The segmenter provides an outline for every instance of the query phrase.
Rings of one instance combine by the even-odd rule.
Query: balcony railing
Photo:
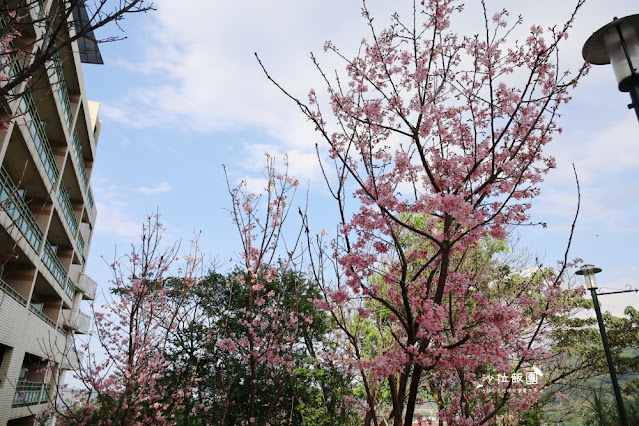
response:
[[[0,55],[0,65],[4,69],[2,69],[1,73],[7,76],[6,80],[10,81],[14,78],[21,73],[21,67],[18,60],[18,57],[15,53],[7,55]],[[3,29],[7,26],[4,17],[0,15],[0,25]],[[14,95],[18,92],[19,84],[10,90],[10,93]],[[14,50],[14,45],[13,41],[8,41],[7,46],[10,50]],[[4,84],[1,80],[0,84]]]
[[[63,309],[62,311],[64,319],[64,325],[68,328],[76,331],[77,334],[88,334],[90,330],[91,318],[90,316],[80,311],[74,311],[70,309]]]
[[[58,192],[58,200],[62,208],[63,214],[70,229],[73,237],[76,236],[78,229],[78,223],[76,218],[74,212],[70,199],[70,197],[63,183],[61,183]]]
[[[73,301],[75,294],[76,290],[76,286],[75,286],[70,278],[68,278],[65,290],[65,292]]]
[[[20,74],[21,68],[16,55],[2,55],[0,58],[0,65],[4,69],[2,69],[1,73],[7,76],[7,80],[10,81],[16,76]],[[19,84],[10,90],[10,93],[14,95],[18,92]]]
[[[77,351],[77,349],[71,348],[63,357],[61,364],[61,369],[65,370],[69,370],[78,371],[83,361],[84,353],[81,351]]]
[[[33,304],[29,304],[29,310],[50,326],[55,329],[57,329],[57,324],[47,316],[39,309],[34,306]]]
[[[91,214],[92,214],[94,207],[94,201],[91,188],[89,186],[87,193],[87,205],[86,205],[88,213]]]
[[[82,233],[78,233],[76,241],[78,249],[81,255],[84,256],[84,250],[85,244],[84,239],[81,234]]]
[[[23,198],[18,194],[16,186],[4,168],[0,168],[0,206],[13,221],[14,225],[19,229],[27,241],[36,252],[40,250],[43,233],[25,202]]]
[[[21,295],[17,292],[1,279],[0,280],[0,289],[5,293],[22,305],[25,306],[27,305],[27,300]]]
[[[62,107],[63,114],[69,135],[71,132],[73,121],[73,117],[67,88],[62,69],[62,63],[57,53],[55,53],[52,59],[49,63],[50,76],[53,90],[57,95],[59,101]]]
[[[42,13],[43,7],[43,0],[37,0],[36,2],[32,2],[30,6],[32,11],[35,16],[35,18],[40,18]]]
[[[48,241],[46,241],[42,257],[44,263],[47,268],[51,273],[62,289],[64,290],[66,285],[67,273],[64,267],[60,261],[55,251]]]
[[[55,322],[48,317],[39,309],[35,307],[31,304],[29,304],[29,311],[33,313],[46,323],[48,325],[59,332],[60,333],[64,336],[66,336],[67,332],[62,326],[57,326]]]
[[[21,381],[17,383],[12,406],[14,407],[47,403],[49,399],[50,385],[42,383],[36,382]]]
[[[52,150],[44,129],[43,123],[37,111],[33,98],[29,92],[25,92],[21,97],[19,110],[24,116],[30,134],[36,146],[37,151],[50,182],[54,188],[56,184],[59,176],[59,171],[55,162]]]
[[[82,153],[82,148],[80,140],[78,135],[77,130],[74,130],[72,135],[73,147],[73,151],[79,170],[81,181],[83,187],[83,191],[86,191],[88,186],[88,178],[86,172],[86,168],[84,160]]]
[[[96,282],[87,275],[81,272],[77,285],[77,289],[83,293],[83,299],[94,300],[96,295],[97,289],[98,286]]]

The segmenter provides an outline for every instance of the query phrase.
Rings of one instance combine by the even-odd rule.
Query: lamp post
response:
[[[579,269],[576,273],[578,275],[583,275],[585,281],[586,289],[590,290],[592,297],[595,310],[602,339],[605,354],[612,382],[613,388],[622,426],[628,426],[627,420],[620,390],[613,362],[602,316],[597,296],[597,284],[595,274],[603,271],[591,264],[586,264]]]
[[[582,55],[586,62],[597,65],[612,64],[620,92],[629,92],[632,103],[628,105],[628,109],[633,108],[639,120],[639,28],[639,13],[618,19],[615,17],[613,21],[605,25],[591,35],[584,45]]]

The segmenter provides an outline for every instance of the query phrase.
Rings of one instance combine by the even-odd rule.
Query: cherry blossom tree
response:
[[[239,338],[230,337],[218,343],[229,352],[241,351],[250,375],[250,383],[248,412],[250,424],[255,422],[256,394],[258,379],[257,371],[263,365],[291,369],[292,365],[288,356],[296,339],[292,336],[306,318],[298,318],[295,312],[291,312],[289,318],[284,318],[280,309],[260,309],[268,298],[281,297],[272,291],[266,292],[265,282],[272,282],[278,274],[278,268],[287,269],[290,265],[296,247],[291,247],[286,257],[276,262],[283,231],[282,227],[289,214],[291,207],[287,197],[294,194],[299,182],[286,174],[276,174],[273,157],[267,156],[266,183],[263,200],[261,195],[249,192],[245,181],[234,187],[228,186],[232,200],[231,219],[236,226],[242,244],[241,263],[246,275],[237,277],[240,285],[245,286],[247,291],[247,306],[240,309],[239,323],[246,328],[246,335]],[[265,339],[258,331],[270,330]],[[266,206],[263,218],[261,212],[261,202]],[[292,327],[284,327],[290,323]]]
[[[190,253],[183,257],[178,257],[178,245],[163,248],[161,241],[163,227],[159,220],[159,215],[150,215],[142,231],[140,246],[133,246],[130,254],[110,264],[114,276],[110,290],[112,299],[93,311],[95,323],[93,338],[80,348],[86,352],[86,357],[74,374],[85,388],[75,394],[71,401],[63,398],[57,400],[55,408],[60,424],[136,425],[157,424],[177,424],[175,416],[194,387],[195,377],[185,378],[171,398],[166,398],[166,384],[162,381],[170,366],[166,356],[167,344],[177,325],[177,318],[181,315],[190,291],[198,285],[201,263],[197,242],[193,243]],[[169,287],[166,283],[171,273],[178,277],[183,284],[179,294],[168,295]]]
[[[506,408],[526,411],[540,395],[535,391],[514,395],[522,386],[521,377],[549,355],[543,343],[551,316],[568,309],[563,300],[562,276],[568,264],[566,256],[555,275],[523,280],[506,294],[501,292],[507,277],[498,282],[488,269],[469,260],[481,247],[486,238],[503,239],[510,228],[530,222],[528,211],[545,174],[554,167],[554,159],[543,150],[561,131],[556,119],[585,68],[571,74],[559,67],[558,50],[583,2],[577,0],[574,12],[563,25],[546,29],[533,25],[523,43],[511,39],[523,20],[510,21],[507,10],[491,13],[482,0],[484,32],[469,37],[455,33],[453,24],[462,12],[462,4],[453,0],[429,0],[413,4],[413,15],[407,24],[394,14],[390,27],[378,32],[364,1],[363,14],[370,27],[370,39],[362,41],[358,56],[350,58],[329,41],[324,49],[344,61],[346,74],[332,79],[311,56],[326,84],[330,114],[325,114],[322,95],[311,89],[306,102],[290,94],[264,70],[268,78],[298,105],[327,146],[330,160],[321,165],[341,218],[338,237],[318,253],[334,259],[336,281],[322,282],[324,269],[332,259],[316,260],[316,278],[325,292],[320,306],[333,313],[347,342],[340,361],[361,374],[367,422],[377,424],[383,416],[398,424],[411,425],[420,398],[427,396],[437,402],[441,418],[452,424],[487,424]],[[369,356],[362,350],[360,330],[352,327],[354,317],[371,316],[381,309],[384,313],[380,326],[393,343]],[[502,374],[501,386],[482,394],[481,375]],[[386,385],[391,399],[388,413],[378,401],[377,389]],[[349,205],[351,191],[357,204]]]
[[[209,424],[230,425],[249,423],[249,402],[254,388],[254,424],[351,425],[356,417],[345,401],[345,397],[351,394],[351,377],[339,366],[324,360],[317,354],[333,343],[331,321],[326,313],[314,306],[313,300],[320,296],[313,281],[306,279],[294,270],[279,272],[271,282],[262,282],[265,294],[272,293],[274,297],[266,297],[253,311],[256,318],[271,318],[276,311],[284,320],[249,328],[245,319],[249,291],[243,283],[247,275],[239,268],[225,274],[212,272],[205,276],[194,291],[190,304],[192,308],[172,335],[168,352],[169,359],[179,373],[165,376],[178,388],[183,379],[180,375],[197,377],[192,397],[185,401],[184,413],[194,412],[192,416],[182,415],[179,424],[192,426]],[[285,347],[272,359],[257,359],[254,375],[257,381],[254,385],[251,378],[253,371],[249,367],[248,340],[249,332],[253,334],[253,339],[272,353],[278,353],[278,347]],[[306,317],[302,325],[290,321],[291,317]],[[165,397],[169,400],[175,392],[171,386]],[[278,336],[294,339],[292,344]],[[280,364],[286,359],[286,367]]]
[[[206,424],[302,424],[325,425],[352,424],[353,413],[345,403],[345,396],[350,393],[350,376],[341,368],[320,355],[328,347],[334,344],[329,317],[313,304],[320,294],[314,282],[305,278],[299,254],[300,231],[286,233],[285,226],[299,182],[288,174],[286,160],[282,174],[276,170],[275,159],[267,154],[267,162],[263,178],[263,191],[252,192],[245,180],[236,185],[227,182],[232,204],[229,213],[237,230],[242,249],[238,255],[236,265],[227,273],[218,272],[219,266],[202,278],[190,294],[187,308],[178,319],[178,327],[171,335],[168,353],[172,366],[166,380],[171,383],[165,398],[170,399],[185,377],[197,377],[191,397],[184,405],[183,413],[178,415],[181,424],[201,425]],[[178,293],[182,282],[173,279],[171,285]]]
[[[202,275],[197,243],[189,256],[178,259],[176,246],[161,249],[162,228],[157,215],[150,217],[143,231],[140,246],[132,249],[131,254],[111,265],[114,274],[111,302],[95,309],[95,341],[83,345],[89,356],[74,373],[87,389],[76,394],[75,403],[62,398],[55,407],[62,424],[284,424],[351,424],[353,411],[344,403],[350,377],[344,369],[318,354],[333,344],[328,316],[314,305],[320,291],[301,273],[298,247],[302,233],[298,229],[289,245],[284,238],[284,224],[291,210],[291,200],[300,182],[285,171],[277,174],[274,158],[268,156],[262,195],[251,192],[244,181],[235,186],[228,184],[232,202],[229,212],[242,244],[237,267],[226,274],[211,272]],[[179,259],[184,265],[175,271]]]

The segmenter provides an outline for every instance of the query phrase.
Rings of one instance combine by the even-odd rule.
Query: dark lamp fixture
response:
[[[630,92],[632,103],[628,108],[634,108],[639,120],[639,14],[616,19],[605,25],[591,35],[584,45],[582,55],[586,62],[597,65],[612,64],[619,90],[623,92]]]

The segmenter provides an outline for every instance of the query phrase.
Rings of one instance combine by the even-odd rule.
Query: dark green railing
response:
[[[79,231],[76,240],[77,246],[79,251],[82,256],[84,255],[84,251],[85,243],[84,239]]]
[[[16,226],[37,254],[40,250],[43,233],[25,202],[25,200],[18,194],[16,185],[15,185],[3,166],[0,170],[0,206],[13,221]]]
[[[78,225],[70,199],[70,197],[63,183],[61,183],[58,192],[58,200],[62,208],[63,214],[74,238],[77,235]]]
[[[10,54],[0,55],[0,65],[2,68],[1,72],[7,76],[7,80],[10,81],[20,74],[22,70],[18,60],[18,56],[14,53]],[[0,16],[0,24],[2,28],[6,27],[6,22],[3,16]],[[10,90],[10,93],[14,95],[18,92],[19,84]],[[7,46],[10,50],[14,50],[14,45],[13,41],[8,41]]]
[[[91,188],[89,186],[87,193],[87,205],[86,203],[87,211],[90,213],[88,214],[92,214],[94,207],[94,201]]]
[[[66,281],[67,277],[67,273],[64,267],[60,261],[55,251],[48,241],[46,241],[42,257],[43,262],[54,278],[63,290],[65,290]]]
[[[2,55],[0,58],[0,66],[2,66],[2,73],[7,76],[7,80],[11,81],[11,80],[21,73],[21,68],[16,55]],[[18,92],[19,85],[13,87],[9,92],[14,95]]]
[[[24,306],[28,305],[27,304],[27,300],[1,279],[0,280],[0,289],[19,303]]]
[[[40,18],[42,14],[43,10],[43,0],[37,0],[37,2],[32,3],[31,6],[32,10],[35,12],[36,18]]]
[[[73,300],[75,295],[76,289],[76,287],[70,278],[68,278],[67,281],[65,291],[66,294]]]
[[[53,55],[52,64],[54,66],[49,68],[52,70],[51,77],[53,85],[53,90],[57,93],[59,102],[62,106],[62,111],[67,128],[68,133],[71,134],[71,129],[73,125],[73,115],[71,112],[71,101],[69,101],[69,92],[67,88],[67,84],[64,78],[64,74],[62,71],[62,62],[57,52]]]
[[[57,52],[56,52],[53,57],[49,62],[48,68],[50,71],[50,77],[52,81],[52,89],[57,95],[59,101],[62,107],[62,110],[67,129],[68,134],[71,134],[71,131],[73,123],[73,117],[67,88],[62,68],[62,63]]]
[[[57,329],[57,324],[42,312],[42,311],[35,307],[31,304],[29,304],[29,310],[54,329]]]
[[[28,130],[36,146],[37,151],[52,187],[55,187],[59,176],[59,171],[55,162],[54,156],[41,119],[36,108],[33,98],[29,92],[25,92],[21,97],[19,107],[20,112],[24,115]]]
[[[79,170],[83,191],[86,191],[88,187],[88,179],[86,171],[86,167],[82,153],[82,148],[77,129],[74,129],[72,137],[73,147],[73,151]]]

